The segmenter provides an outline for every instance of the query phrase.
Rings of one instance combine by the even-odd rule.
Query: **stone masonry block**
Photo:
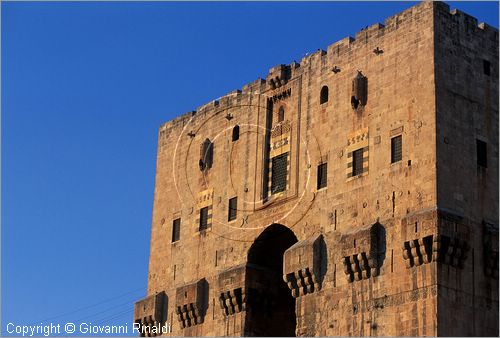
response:
[[[163,325],[167,318],[167,313],[168,299],[166,293],[162,291],[145,298],[139,301],[134,304],[134,322],[139,324],[141,326],[152,326]],[[149,332],[153,330],[140,330],[140,332]]]
[[[320,235],[298,242],[285,251],[284,257],[283,278],[288,285],[292,292],[292,297],[297,297],[305,295],[321,289],[321,284],[325,268],[324,268],[326,256],[326,247],[324,243],[323,235]]]
[[[187,284],[176,289],[176,313],[179,321],[182,328],[184,328],[203,323],[205,312],[208,305],[208,284],[205,279],[201,279],[195,282]]]

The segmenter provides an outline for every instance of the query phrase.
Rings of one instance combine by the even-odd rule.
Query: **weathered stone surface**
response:
[[[208,286],[205,279],[200,280],[180,287],[176,289],[176,305],[175,309],[179,323],[184,328],[189,327],[203,323],[203,321],[208,303],[207,301],[208,297]]]
[[[219,296],[219,300],[220,306],[226,316],[241,312],[242,311],[246,311],[247,300],[246,277],[246,263],[226,270],[220,273],[218,278]]]
[[[154,326],[163,326],[167,318],[168,308],[168,299],[165,292],[159,292],[139,301],[134,304],[134,322],[139,324],[141,327],[144,326],[149,328],[140,328],[141,336],[155,336],[154,331],[151,327]]]
[[[295,298],[306,294],[310,294],[321,289],[321,285],[326,269],[326,248],[324,243],[323,236],[320,234],[315,237],[298,242],[285,251],[284,255],[283,278],[291,291],[292,296]]]
[[[273,67],[267,76],[162,125],[159,134],[147,295],[163,292],[171,296],[164,307],[149,305],[135,309],[137,321],[154,322],[161,311],[174,336],[306,335],[311,336],[498,336],[498,30],[439,2],[423,2],[355,34],[355,38],[346,38],[290,64]],[[171,244],[173,220],[180,219],[180,239]],[[319,184],[320,166],[327,163],[326,186]],[[237,210],[229,209],[229,200],[237,196]],[[480,142],[486,143],[485,153],[479,155]],[[392,140],[401,137],[400,150]],[[484,154],[487,164],[479,160]]]

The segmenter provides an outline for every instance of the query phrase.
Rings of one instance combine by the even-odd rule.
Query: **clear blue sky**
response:
[[[29,324],[63,314],[52,322],[85,321],[121,324],[131,321],[134,301],[143,297],[146,291],[150,228],[154,186],[157,132],[160,124],[266,75],[271,66],[300,59],[307,53],[322,48],[365,27],[412,6],[415,2],[301,3],[10,3],[2,2],[2,219],[2,332],[8,323]],[[458,8],[498,28],[498,3],[449,2],[452,8]]]

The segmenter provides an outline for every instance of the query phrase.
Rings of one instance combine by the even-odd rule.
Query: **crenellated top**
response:
[[[268,74],[266,84],[267,82],[267,89],[273,90],[282,86],[286,84],[289,80],[295,76],[296,70],[301,66],[294,61],[289,65],[285,65],[281,64],[270,69]]]
[[[449,11],[449,6],[442,4],[438,9],[436,16],[441,20],[441,24],[451,30],[468,34],[473,39],[477,37],[494,41],[498,44],[498,29],[483,22],[478,24],[478,20],[474,17],[457,9]]]
[[[325,62],[327,57],[331,56],[336,58],[349,53],[354,49],[371,44],[376,45],[380,38],[389,33],[395,31],[420,18],[427,12],[433,13],[434,17],[442,18],[455,26],[472,34],[479,34],[484,37],[498,41],[498,29],[485,23],[478,23],[476,18],[457,9],[450,10],[449,5],[442,2],[425,1],[385,19],[383,24],[377,23],[366,27],[355,33],[355,37],[348,36],[328,46],[326,50],[320,49],[303,57],[299,63],[294,61],[288,65],[281,64],[271,68],[266,78],[259,78],[243,86],[241,90],[234,90],[223,96],[199,107],[194,111],[188,112],[163,124],[160,128],[160,132],[173,128],[185,125],[194,115],[203,115],[216,110],[225,109],[245,94],[261,93],[278,88],[301,73],[306,66],[319,62]],[[372,51],[383,53],[377,48]]]

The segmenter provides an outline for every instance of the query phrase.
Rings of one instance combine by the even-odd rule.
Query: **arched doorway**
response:
[[[283,279],[283,253],[296,242],[297,238],[290,229],[280,224],[272,224],[265,229],[255,240],[248,252],[247,266],[246,287],[248,294],[248,301],[249,308],[245,323],[245,336],[295,336],[296,323],[295,300]]]

